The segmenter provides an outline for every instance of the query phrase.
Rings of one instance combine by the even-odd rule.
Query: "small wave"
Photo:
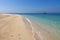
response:
[[[24,18],[30,23],[32,30],[32,34],[34,32],[33,29],[31,21],[26,17]],[[32,37],[33,39],[34,40],[35,40],[34,35],[34,33]]]
[[[36,32],[38,36],[39,36],[41,40],[44,40],[41,34],[41,32]]]
[[[31,21],[26,17],[25,18],[31,25]]]
[[[33,39],[35,40],[34,36],[34,32],[40,37],[40,40],[44,40],[40,32],[36,31],[38,32],[34,31],[34,30],[32,23],[27,17],[24,18],[30,23],[32,30],[33,35]]]

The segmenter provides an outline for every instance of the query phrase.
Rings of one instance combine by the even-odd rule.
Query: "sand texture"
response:
[[[28,23],[27,20],[23,19],[23,17],[22,16],[13,14],[14,15],[4,14],[0,14],[0,40],[34,40],[35,38],[34,38],[36,35],[33,37],[32,28],[28,26],[30,26],[30,25],[29,21]],[[36,38],[36,39],[36,40],[38,39]]]

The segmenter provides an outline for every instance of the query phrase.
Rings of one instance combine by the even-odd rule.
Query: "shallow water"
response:
[[[40,40],[60,40],[60,15],[56,14],[58,15],[54,14],[56,15],[52,14],[41,14],[39,15],[23,15],[26,17],[31,20],[31,21],[36,32],[38,32],[36,31],[40,32],[40,37],[41,35],[43,39]]]

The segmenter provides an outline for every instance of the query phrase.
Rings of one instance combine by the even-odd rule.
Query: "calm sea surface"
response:
[[[31,20],[32,23],[34,28],[40,32],[41,32],[41,34],[43,38],[43,40],[60,40],[60,14],[39,14],[35,13],[37,14],[30,14],[26,15],[28,14],[24,15],[22,16],[24,16]],[[42,39],[41,38],[41,40],[42,40]]]

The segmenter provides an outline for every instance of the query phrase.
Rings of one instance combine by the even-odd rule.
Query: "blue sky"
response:
[[[48,13],[52,12],[50,13],[58,12],[59,14],[60,10],[60,0],[0,0],[0,12],[4,12],[13,13],[23,13],[30,12],[28,13],[33,12],[31,13],[38,12],[38,13],[41,12],[50,12]]]

